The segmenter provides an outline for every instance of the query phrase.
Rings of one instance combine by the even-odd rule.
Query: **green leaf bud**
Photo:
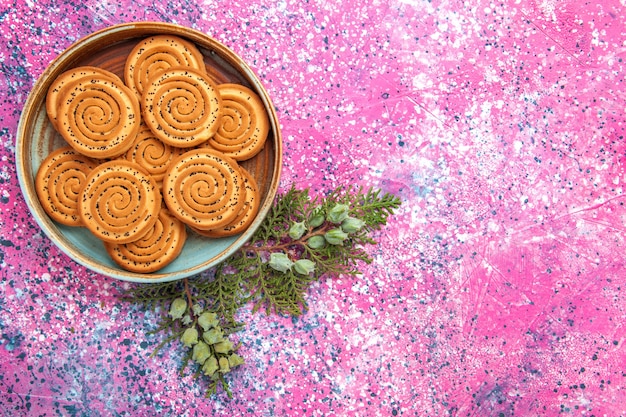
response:
[[[311,249],[318,249],[323,248],[326,244],[326,240],[323,236],[319,235],[315,235],[308,239],[307,244]]]
[[[211,353],[208,345],[202,341],[200,341],[194,345],[192,353],[192,360],[196,361],[197,363],[202,364],[211,356]]]
[[[336,229],[329,230],[324,236],[324,237],[329,244],[336,245],[342,245],[344,240],[348,237],[348,234],[344,232],[341,228],[334,228]]]
[[[202,328],[202,329],[206,331],[213,327],[217,327],[219,324],[219,322],[217,318],[217,314],[213,312],[204,312],[198,316],[198,323]]]
[[[315,270],[315,262],[312,261],[308,259],[299,259],[299,260],[295,262],[294,267],[295,271],[300,274],[304,275],[308,275]]]
[[[198,332],[196,328],[194,327],[190,327],[185,330],[182,335],[181,340],[184,345],[189,348],[198,343]]]
[[[220,357],[219,360],[219,368],[220,366],[219,372],[224,373],[226,373],[230,371],[230,367],[228,358],[226,357]]]
[[[177,298],[173,300],[168,314],[174,319],[181,319],[186,311],[187,309],[187,302],[182,298]]]
[[[190,325],[193,321],[190,314],[185,314],[182,319],[182,324],[186,326]]]
[[[212,345],[220,342],[224,340],[224,337],[221,329],[216,328],[212,328],[203,333],[202,337],[205,342]]]
[[[308,220],[308,223],[311,228],[316,228],[320,226],[324,223],[325,219],[325,217],[321,209],[321,208],[318,207],[312,214]]]
[[[349,206],[344,204],[336,204],[329,212],[327,217],[328,221],[333,222],[331,223],[339,224],[348,217],[349,210]]]
[[[219,367],[217,358],[214,356],[210,356],[204,363],[203,367],[202,365],[202,370],[204,374],[208,376],[212,376],[217,370],[218,372]]]
[[[281,272],[286,272],[292,268],[293,263],[286,254],[281,252],[271,253],[270,258],[269,265],[274,269]]]
[[[232,353],[228,358],[229,366],[232,368],[241,365],[245,363],[244,359],[239,355],[235,353]]]
[[[229,340],[222,340],[221,342],[214,344],[214,348],[216,353],[220,353],[227,354],[233,349],[233,345],[231,341]]]
[[[352,217],[347,217],[341,224],[341,228],[344,232],[349,233],[355,233],[359,231],[366,224],[363,220]]]
[[[197,315],[201,314],[203,310],[201,306],[199,304],[196,304],[192,305],[192,310],[193,314],[197,316]]]
[[[299,239],[303,236],[306,231],[306,227],[304,223],[305,222],[295,222],[297,223],[293,223],[289,230],[288,234],[291,239],[295,240]]]

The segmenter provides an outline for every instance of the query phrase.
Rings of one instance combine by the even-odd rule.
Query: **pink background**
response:
[[[626,198],[624,194],[625,136],[626,3],[622,0],[583,1],[529,0],[479,1],[373,0],[358,2],[284,0],[155,2],[142,0],[10,1],[0,5],[0,385],[1,415],[117,415],[393,416],[397,415],[512,416],[553,415],[615,416],[626,415],[625,262]],[[177,374],[181,358],[176,350],[154,359],[147,356],[162,338],[149,335],[162,311],[145,311],[118,298],[128,285],[87,271],[57,251],[29,215],[15,175],[15,136],[19,115],[32,85],[55,56],[79,38],[108,25],[138,20],[168,21],[198,29],[225,43],[244,58],[261,78],[277,108],[284,134],[283,190],[293,182],[321,193],[338,185],[353,183],[397,194],[404,204],[368,250],[375,261],[356,279],[341,277],[314,284],[309,297],[311,310],[300,319],[243,315],[250,325],[237,335],[248,363],[230,377],[234,398],[203,398],[205,385]]]

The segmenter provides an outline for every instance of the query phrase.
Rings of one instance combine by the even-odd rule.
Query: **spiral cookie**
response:
[[[82,66],[65,71],[53,81],[48,90],[46,98],[46,110],[49,118],[53,126],[57,129],[57,115],[59,103],[59,99],[62,90],[67,84],[79,79],[96,75],[102,75],[121,82],[121,79],[113,73],[99,67],[89,66]]]
[[[35,183],[36,192],[44,210],[53,220],[68,226],[81,226],[82,222],[78,209],[78,203],[80,192],[90,172],[96,167],[97,163],[89,158],[79,154],[70,147],[64,147],[54,151],[44,159],[36,174]]]
[[[158,75],[169,68],[181,66],[193,68],[205,72],[204,57],[194,44],[182,38],[169,35],[157,35],[144,39],[135,46],[126,59],[124,71],[124,77],[126,84],[136,93],[138,98],[141,96],[150,79]]]
[[[87,77],[81,77],[69,83],[62,89],[58,99],[57,120],[57,128],[64,139],[77,151],[89,157],[101,159],[119,156],[129,149],[139,129],[141,118],[139,103],[134,94],[120,81],[103,74],[93,74]]]
[[[139,239],[150,229],[157,220],[162,203],[161,194],[155,181],[136,164],[125,160],[114,160],[98,165],[89,175],[80,196],[79,211],[85,225],[94,235],[104,241],[118,243],[128,243]]]
[[[217,129],[221,113],[221,99],[216,86],[206,75],[198,71],[187,68],[178,67],[167,70],[151,80],[142,97],[143,114],[145,122],[159,139],[170,145],[185,148],[193,147],[207,141],[214,134]]]
[[[261,151],[267,138],[269,130],[269,120],[262,101],[258,95],[250,89],[242,85],[229,83],[219,85],[218,89],[222,100],[222,113],[217,131],[213,137],[208,141],[208,145],[239,161],[250,159]]]
[[[243,177],[246,190],[244,206],[240,210],[236,217],[228,224],[220,228],[209,230],[192,229],[202,236],[208,237],[217,238],[235,235],[241,233],[247,229],[254,220],[260,205],[260,198],[257,184],[253,176],[246,170],[240,166],[240,171]]]
[[[155,223],[141,238],[136,241],[124,244],[105,242],[105,248],[113,260],[121,267],[132,272],[147,273],[158,271],[173,261],[180,254],[186,240],[187,232],[184,224],[170,214],[166,208],[162,208]]]
[[[173,215],[192,227],[204,230],[218,228],[230,223],[236,216],[244,205],[246,192],[243,178],[235,161],[214,150],[206,149],[196,149],[187,152],[173,162],[167,172],[163,182],[164,201]]]
[[[146,172],[152,176],[160,187],[166,171],[171,161],[183,153],[185,149],[170,146],[156,137],[148,127],[143,124],[131,147],[125,155],[125,159],[139,164]]]

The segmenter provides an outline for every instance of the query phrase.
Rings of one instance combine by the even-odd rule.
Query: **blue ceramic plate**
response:
[[[171,24],[148,22],[140,22],[113,26],[89,35],[71,46],[53,61],[36,83],[27,100],[18,127],[16,157],[20,185],[32,216],[55,245],[76,262],[98,273],[122,280],[136,282],[160,282],[176,280],[197,274],[218,264],[236,251],[249,239],[268,213],[278,188],[282,158],[282,143],[277,116],[269,96],[252,70],[230,49],[208,36],[195,30]],[[132,47],[143,38],[158,34],[169,34],[183,37],[195,43],[203,54],[211,76],[219,82],[236,82],[252,88],[262,99],[270,119],[270,133],[264,148],[256,157],[241,163],[255,178],[262,193],[261,207],[253,224],[241,235],[216,239],[205,238],[190,232],[182,252],[177,259],[158,272],[147,274],[142,274],[125,271],[112,261],[101,242],[85,228],[67,227],[52,221],[46,214],[38,200],[33,179],[43,159],[53,150],[66,144],[49,122],[45,108],[45,97],[49,86],[56,77],[70,68],[82,65],[99,66],[122,76],[125,60]]]

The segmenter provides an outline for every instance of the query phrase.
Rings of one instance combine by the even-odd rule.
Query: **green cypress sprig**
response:
[[[323,196],[310,197],[310,189],[298,189],[294,185],[283,194],[278,196],[266,217],[249,242],[212,271],[173,283],[136,285],[128,291],[125,298],[149,308],[166,305],[168,312],[155,331],[170,333],[157,347],[154,354],[164,346],[177,340],[188,349],[181,366],[181,373],[193,363],[197,366],[194,377],[208,377],[207,396],[214,394],[220,385],[230,398],[232,394],[226,376],[245,361],[237,353],[239,345],[234,347],[229,338],[246,324],[238,321],[237,314],[242,307],[251,304],[253,314],[261,310],[268,314],[299,316],[308,309],[307,294],[311,284],[323,278],[344,275],[355,276],[360,274],[359,266],[373,261],[364,247],[377,243],[370,234],[385,225],[401,203],[399,197],[373,189],[365,190],[361,187],[338,187]]]
[[[143,308],[147,310],[154,309],[165,304],[169,305],[174,295],[180,294],[182,290],[181,282],[165,282],[146,285],[145,284],[135,285],[122,295],[123,300],[141,304]]]

